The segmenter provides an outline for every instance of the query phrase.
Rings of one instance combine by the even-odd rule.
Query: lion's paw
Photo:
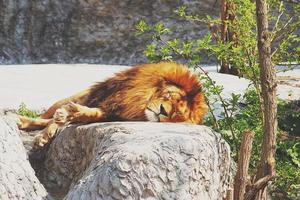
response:
[[[69,117],[69,112],[63,107],[61,108],[56,110],[53,116],[54,121],[59,124],[65,124],[67,121],[68,115]]]
[[[89,108],[73,102],[71,102],[62,107],[68,112],[68,121],[73,122],[82,122],[86,121],[87,113],[89,112]]]
[[[70,102],[62,107],[69,113],[73,113],[80,112],[84,106],[81,105],[73,102]]]
[[[34,139],[34,144],[38,146],[42,146],[41,147],[48,143],[50,139],[54,137],[59,127],[59,124],[55,122],[52,122],[54,123],[48,125],[45,129],[42,130],[41,134],[37,135]]]
[[[16,117],[16,121],[17,125],[20,130],[28,129],[33,120],[27,117],[22,116],[18,115]]]
[[[35,136],[33,141],[34,145],[42,147],[49,142],[49,139],[43,137],[45,136],[43,134],[39,134]]]

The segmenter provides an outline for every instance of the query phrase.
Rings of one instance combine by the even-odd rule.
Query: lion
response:
[[[197,76],[191,73],[186,66],[172,62],[161,62],[153,64],[144,64],[136,66],[119,73],[103,82],[99,82],[89,88],[70,97],[59,101],[55,103],[44,113],[37,119],[31,119],[23,116],[19,116],[18,128],[30,130],[43,129],[42,133],[35,138],[35,144],[39,146],[45,145],[55,134],[58,128],[67,123],[87,123],[109,121],[140,121],[163,122],[171,122],[197,124],[202,124],[204,116],[207,112],[207,106],[202,88]]]

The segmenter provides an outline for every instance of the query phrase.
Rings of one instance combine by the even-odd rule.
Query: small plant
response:
[[[31,118],[35,118],[39,117],[39,114],[35,111],[33,111],[27,108],[26,104],[22,102],[19,107],[17,111],[17,115],[18,114],[22,116],[30,117]]]

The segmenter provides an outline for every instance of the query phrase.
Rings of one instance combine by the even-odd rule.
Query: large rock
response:
[[[14,121],[1,117],[0,118],[0,199],[3,200],[31,200],[48,199],[46,191],[35,175],[35,173],[30,164],[24,147],[19,136],[19,132]]]
[[[230,175],[230,150],[228,145],[219,135],[206,126],[163,123],[131,122],[116,122],[112,123],[98,123],[78,126],[74,125],[63,128],[51,144],[44,165],[44,171],[40,178],[47,189],[61,195],[56,197],[61,198],[65,195],[65,199],[69,200],[90,199],[88,200],[101,199],[105,200],[112,199],[167,199],[171,200],[178,199],[190,200],[195,199],[211,200],[222,199],[229,187]]]
[[[204,16],[208,14],[216,14],[218,9],[218,0],[180,0],[176,1],[170,0],[133,0],[97,0],[41,0],[37,1],[31,0],[0,0],[0,64],[27,63],[95,63],[118,64],[132,64],[144,62],[143,51],[145,47],[146,39],[135,35],[135,25],[137,21],[144,18],[151,24],[161,21],[166,24],[171,28],[175,28],[176,32],[173,38],[181,38],[185,39],[198,37],[207,31],[207,27],[203,24],[195,25],[180,19],[174,14],[173,10],[180,6],[185,5],[193,12],[199,15]]]
[[[85,125],[72,125],[61,129],[55,139],[43,149],[28,149],[30,160],[35,172],[30,165],[18,131],[14,122],[0,117],[0,178],[0,199],[4,200],[25,199],[23,200],[56,199],[76,200],[83,199],[96,200],[129,199],[143,199],[147,200],[164,199],[168,200],[180,199],[191,200],[195,199],[211,200],[222,199],[231,185],[231,167],[230,150],[228,144],[221,138],[219,134],[204,126],[167,123],[126,122],[97,123]],[[26,145],[28,147],[28,140],[24,140]],[[30,140],[31,136],[25,138]],[[22,140],[26,136],[22,135]],[[44,190],[44,186],[49,193]]]

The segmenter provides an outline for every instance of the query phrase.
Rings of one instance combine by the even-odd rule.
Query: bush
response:
[[[210,126],[221,133],[231,146],[232,152],[232,157],[237,161],[240,143],[243,132],[251,130],[255,132],[255,136],[253,146],[250,165],[250,175],[254,174],[260,157],[262,136],[263,136],[262,111],[262,103],[260,83],[260,72],[257,61],[258,57],[256,41],[255,7],[253,1],[247,0],[243,1],[237,0],[229,0],[237,6],[235,11],[236,17],[233,21],[226,21],[230,31],[237,35],[236,41],[225,42],[218,40],[217,36],[212,32],[201,38],[189,40],[172,39],[172,31],[159,21],[156,25],[151,26],[147,24],[142,20],[136,25],[139,34],[145,34],[152,38],[152,42],[146,46],[144,53],[151,63],[162,60],[178,60],[185,62],[189,67],[200,70],[199,78],[203,84],[203,86],[210,112],[206,119],[205,124]],[[273,40],[277,42],[273,44],[273,60],[274,64],[278,64],[283,61],[288,63],[299,62],[300,48],[291,48],[300,43],[300,37],[295,32],[300,23],[300,19],[299,15],[295,17],[295,13],[299,14],[300,5],[286,5],[283,1],[273,0],[269,2],[273,13],[279,13],[279,15],[270,16],[271,23],[274,25],[271,33]],[[277,144],[276,159],[277,163],[276,167],[277,173],[276,178],[271,187],[271,193],[273,197],[281,195],[280,199],[295,197],[300,187],[300,178],[299,165],[300,161],[299,142],[295,141],[286,141],[278,140]],[[230,99],[225,99],[221,94],[223,87],[215,84],[214,82],[200,65],[201,55],[213,56],[217,59],[219,64],[225,61],[236,68],[240,71],[240,75],[249,79],[251,83],[248,89],[243,96],[236,94],[232,94]],[[292,104],[282,102],[279,105],[278,111],[279,117],[279,127],[288,131],[297,127],[299,120],[299,113]],[[205,20],[187,13],[188,8],[182,7],[175,11],[179,16],[195,23],[205,23],[209,25],[219,26],[221,22],[217,19],[213,19],[208,16]],[[221,102],[222,109],[221,118],[214,115],[214,104]],[[286,35],[279,40],[278,35],[282,31],[289,31]],[[292,124],[285,123],[287,120]],[[278,133],[283,132],[278,129]]]
[[[298,136],[300,136],[300,100],[294,100],[296,101],[283,102],[285,101],[280,101],[278,105],[278,119],[279,127],[280,129],[288,132],[293,135]]]

